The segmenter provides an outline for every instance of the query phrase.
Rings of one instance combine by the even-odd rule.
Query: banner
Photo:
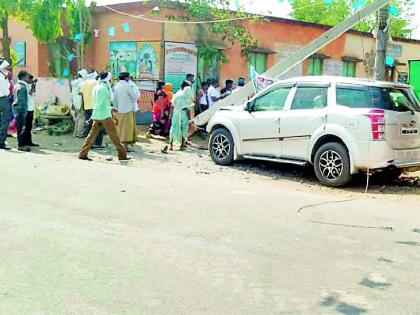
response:
[[[254,67],[252,66],[250,66],[250,70],[251,78],[256,94],[263,90],[270,85],[274,83],[274,80],[269,78],[267,78],[261,75],[256,72]]]
[[[110,70],[113,75],[117,77],[120,72],[128,72],[133,75],[137,74],[136,73],[137,57],[137,42],[110,42]]]
[[[160,42],[137,42],[137,62],[136,77],[140,80],[159,80],[160,68],[160,50],[161,52]]]
[[[173,84],[174,89],[175,93],[180,87],[183,80],[185,80],[187,74],[191,73],[197,77],[197,60],[198,50],[195,44],[186,43],[166,42],[165,45],[165,81]]]

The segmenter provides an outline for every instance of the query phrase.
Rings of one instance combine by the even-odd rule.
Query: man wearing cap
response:
[[[112,109],[111,105],[112,91],[111,87],[109,83],[112,77],[111,73],[107,72],[100,73],[100,82],[95,87],[93,91],[93,110],[91,119],[93,122],[92,127],[79,154],[79,159],[84,160],[90,160],[88,157],[88,153],[91,148],[96,137],[103,127],[116,147],[118,154],[118,159],[121,161],[129,160],[126,150],[119,138],[115,124],[112,118]]]
[[[10,106],[8,97],[10,93],[9,86],[10,88],[10,84],[7,77],[7,69],[10,65],[6,60],[0,61],[0,150],[8,150],[12,149],[6,145],[7,132],[9,124]]]

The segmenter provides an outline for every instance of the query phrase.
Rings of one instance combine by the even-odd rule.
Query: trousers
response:
[[[32,137],[32,132],[34,115],[34,111],[28,111],[25,118],[25,123],[24,130],[22,134],[22,141],[24,146],[28,146],[33,144]]]
[[[88,135],[92,127],[93,126],[87,123],[86,122],[90,120],[93,113],[93,110],[84,110],[85,121],[84,126],[84,135]],[[97,135],[94,141],[94,145],[97,146],[102,146],[103,140],[105,133],[104,129],[102,127],[97,134]]]
[[[18,147],[22,147],[26,145],[25,142],[24,133],[25,131],[24,130],[26,122],[26,119],[27,113],[17,113],[15,117],[16,120],[17,136]]]
[[[7,136],[7,132],[9,124],[10,107],[9,100],[7,97],[1,97],[0,100],[0,147],[4,146]]]
[[[83,109],[82,108],[80,109],[76,109],[75,112],[75,119],[74,136],[77,137],[82,137],[84,136],[85,118],[85,114]]]
[[[94,120],[92,127],[89,133],[79,154],[79,158],[83,159],[87,158],[89,151],[92,147],[94,143],[96,137],[101,129],[105,129],[106,132],[115,146],[117,150],[119,160],[127,158],[127,153],[125,147],[121,142],[118,136],[117,130],[113,120],[110,118],[103,120]]]

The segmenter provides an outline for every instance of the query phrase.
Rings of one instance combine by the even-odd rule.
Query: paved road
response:
[[[190,165],[162,161],[156,158],[144,159],[130,164],[87,162],[75,160],[72,154],[24,154],[0,152],[1,177],[0,182],[0,314],[245,314],[336,314],[420,314],[420,195],[366,195],[307,189],[303,184],[250,174],[237,169],[215,172],[207,172]],[[350,198],[357,200],[320,205],[297,212],[303,206]],[[366,226],[362,228],[314,223],[308,220],[337,224]]]

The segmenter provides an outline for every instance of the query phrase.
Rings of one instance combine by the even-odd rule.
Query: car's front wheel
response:
[[[315,173],[318,179],[323,185],[331,187],[340,187],[349,183],[352,178],[350,170],[350,158],[347,149],[343,144],[335,142],[327,143],[321,146],[317,151],[315,155],[314,165]]]
[[[234,159],[234,142],[232,136],[229,131],[224,128],[219,128],[212,131],[209,142],[209,148],[211,157],[214,162],[219,165],[229,165],[233,163]]]

